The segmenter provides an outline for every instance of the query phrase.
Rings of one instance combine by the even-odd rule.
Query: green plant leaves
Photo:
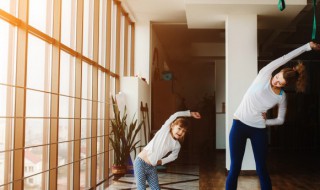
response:
[[[127,117],[126,106],[125,108],[121,118],[121,115],[117,104],[115,100],[112,96],[113,111],[114,115],[114,119],[111,119],[111,135],[113,136],[109,136],[109,140],[111,145],[114,150],[114,164],[117,165],[126,165],[126,164],[131,152],[133,151],[136,156],[136,148],[138,148],[137,144],[141,141],[140,140],[136,141],[136,137],[139,132],[141,129],[143,122],[139,123],[138,127],[137,124],[137,119],[135,119],[135,114],[133,117],[129,125],[129,127],[126,122],[127,121]]]

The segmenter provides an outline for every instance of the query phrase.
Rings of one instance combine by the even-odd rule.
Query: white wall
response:
[[[121,77],[120,80],[120,91],[124,94],[126,107],[127,107],[128,118],[127,119],[127,123],[131,122],[131,121],[134,115],[136,120],[137,118],[139,123],[143,120],[142,114],[140,110],[140,108],[141,102],[142,100],[144,107],[146,103],[148,104],[149,112],[149,120],[150,126],[149,126],[151,129],[151,105],[150,90],[150,86],[144,81],[136,77]],[[145,145],[146,142],[144,140],[145,136],[144,135],[144,131],[142,128],[138,137],[141,141],[140,145]],[[148,125],[147,122],[146,120],[146,125]]]
[[[234,113],[247,89],[257,74],[257,15],[228,15],[226,22],[226,121],[227,125],[226,132],[226,167],[229,171],[230,167],[229,138],[229,133],[232,123]],[[242,166],[242,170],[255,170],[255,164],[250,141],[248,139]]]
[[[150,82],[150,21],[146,20],[147,21],[142,21],[135,23],[135,60],[134,65],[135,63],[134,72],[135,70],[134,75],[138,75],[146,79],[149,84]]]
[[[191,54],[194,56],[225,56],[225,43],[192,43],[191,50]]]

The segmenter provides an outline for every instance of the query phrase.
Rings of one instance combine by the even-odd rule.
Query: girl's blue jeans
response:
[[[150,165],[143,160],[139,157],[137,156],[134,162],[134,172],[137,188],[137,190],[145,190],[146,188],[146,181],[147,181],[151,189],[152,190],[160,190],[157,171],[156,166],[154,166]]]

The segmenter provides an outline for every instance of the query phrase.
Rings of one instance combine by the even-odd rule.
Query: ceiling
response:
[[[250,13],[258,15],[258,49],[259,60],[269,61],[311,40],[313,16],[313,11],[312,0],[286,0],[286,9],[282,11],[278,10],[277,6],[278,0],[175,0],[122,0],[122,3],[136,22],[148,20],[152,22],[152,27],[162,44],[170,61],[175,63],[204,62],[212,62],[217,59],[224,59],[224,56],[211,54],[197,55],[192,51],[195,45],[205,48],[224,45],[225,41],[225,33],[224,24],[227,14],[239,14]],[[320,12],[317,0],[316,12],[320,14]],[[316,20],[318,28],[320,27],[320,18]],[[316,41],[319,38],[317,34]],[[198,44],[207,44],[201,46]]]

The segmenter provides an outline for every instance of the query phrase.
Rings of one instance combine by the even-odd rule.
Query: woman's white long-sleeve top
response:
[[[270,81],[272,76],[272,72],[292,59],[307,51],[311,50],[310,44],[308,43],[273,61],[260,70],[257,76],[245,94],[239,106],[234,114],[234,116],[247,125],[258,128],[264,128],[268,125],[279,125],[283,124],[286,112],[286,95],[284,92],[280,95],[274,93],[271,87]],[[261,114],[278,104],[278,114],[277,118],[273,119],[269,119],[265,120]]]
[[[143,149],[147,151],[147,156],[150,162],[153,166],[157,166],[157,161],[160,160],[162,161],[162,165],[166,164],[166,163],[174,161],[178,156],[181,146],[178,140],[175,140],[172,136],[170,132],[170,126],[171,124],[176,118],[181,117],[190,117],[191,115],[190,111],[180,111],[170,116],[168,120],[162,125],[161,129],[157,132],[153,138],[147,145],[147,146]],[[163,158],[166,154],[167,155],[170,151],[173,151],[167,157]]]

